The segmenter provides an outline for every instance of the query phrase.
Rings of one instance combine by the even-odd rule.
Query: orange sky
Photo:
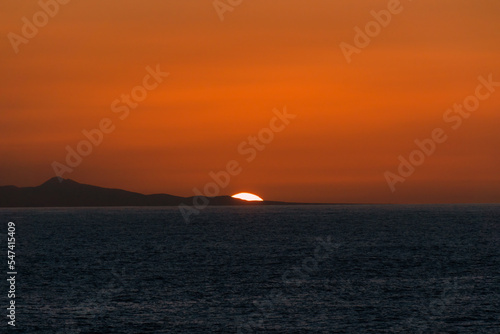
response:
[[[148,193],[161,192],[192,197],[194,187],[202,188],[211,180],[208,173],[223,170],[231,159],[240,162],[242,170],[220,194],[231,194],[242,191],[254,192],[265,199],[316,202],[386,202],[393,203],[500,202],[500,160],[498,152],[500,141],[500,86],[455,131],[442,118],[446,110],[475,92],[479,75],[500,82],[500,2],[496,0],[401,0],[402,9],[348,64],[339,46],[342,42],[354,44],[355,26],[363,27],[374,19],[369,12],[385,10],[389,1],[279,0],[245,0],[220,20],[211,0],[148,0],[71,1],[60,9],[16,54],[7,34],[22,34],[23,16],[31,21],[40,8],[38,1],[5,0],[0,3],[0,55],[0,185],[35,186],[54,176],[53,161],[65,163],[67,145],[74,147],[84,138],[81,131],[95,128],[103,118],[111,119],[115,128],[73,171],[62,176],[84,183]],[[393,193],[383,173],[397,173],[400,155],[407,158],[416,147],[413,140],[429,138],[434,128],[443,128],[448,137],[405,182],[396,184]],[[111,109],[112,102],[142,83],[147,66],[156,67],[171,74],[122,120]],[[269,125],[274,109],[284,109],[297,117],[249,163],[237,146]]]

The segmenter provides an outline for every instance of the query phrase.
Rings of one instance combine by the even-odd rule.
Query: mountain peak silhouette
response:
[[[67,185],[70,184],[75,184],[73,185],[81,184],[77,182],[70,179],[66,179],[59,177],[53,177],[46,181],[42,184],[39,186],[43,187],[52,186],[57,186],[63,184]]]
[[[0,186],[0,207],[90,207],[94,206],[98,207],[103,206],[177,206],[183,204],[189,206],[193,205],[193,197],[182,197],[166,194],[158,194],[146,195],[119,189],[104,188],[96,186],[79,183],[73,180],[53,177],[36,187],[28,187]],[[294,203],[274,202],[248,202],[227,196],[218,196],[213,198],[209,198],[209,205],[254,205],[277,204],[292,204]]]

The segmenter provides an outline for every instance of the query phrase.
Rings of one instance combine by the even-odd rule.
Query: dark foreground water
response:
[[[297,206],[275,207],[222,207],[205,209],[191,224],[184,223],[177,208],[0,209],[1,230],[2,263],[2,328],[17,333],[374,333],[500,333],[500,205],[449,205],[445,206]],[[7,224],[8,220],[16,223],[16,329],[7,328]]]

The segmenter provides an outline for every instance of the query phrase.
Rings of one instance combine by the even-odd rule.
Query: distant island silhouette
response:
[[[182,197],[166,194],[156,194],[146,195],[139,193],[118,189],[105,188],[96,186],[79,183],[70,179],[65,179],[54,177],[39,186],[33,187],[0,186],[0,207],[87,207],[110,206],[177,206],[183,204],[192,206],[194,197]],[[266,205],[287,205],[310,204],[312,203],[295,203],[272,201],[254,202],[250,202],[234,198],[230,196],[217,196],[209,199],[209,205],[217,206]]]

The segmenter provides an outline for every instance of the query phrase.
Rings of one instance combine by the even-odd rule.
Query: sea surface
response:
[[[213,207],[204,209],[188,225],[177,208],[92,208],[0,209],[1,246],[4,250],[1,292],[3,328],[15,333],[500,333],[500,205],[339,205],[321,206]],[[7,224],[10,220],[16,224],[16,328],[7,328]]]

